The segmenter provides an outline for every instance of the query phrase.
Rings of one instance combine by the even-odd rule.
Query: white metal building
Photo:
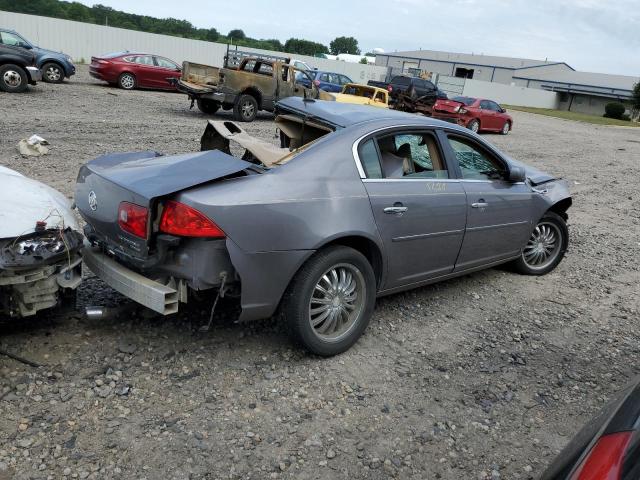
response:
[[[631,96],[633,86],[640,81],[640,77],[584,72],[577,71],[565,62],[458,53],[454,53],[426,50],[378,54],[376,58],[376,65],[387,67],[389,74],[431,72],[446,76],[477,80],[558,92],[558,102],[559,108],[585,113],[600,115],[604,112],[604,104],[614,101],[627,101]]]

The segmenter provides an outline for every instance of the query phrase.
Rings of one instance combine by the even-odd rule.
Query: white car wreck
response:
[[[28,178],[13,170],[0,166],[0,235],[0,316],[25,317],[33,315],[41,310],[59,305],[66,299],[73,297],[81,279],[81,258],[79,252],[83,244],[83,235],[73,214],[69,200],[56,190],[38,181]]]

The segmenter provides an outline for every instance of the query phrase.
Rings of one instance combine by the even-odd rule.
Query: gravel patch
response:
[[[235,324],[236,305],[224,302],[209,333],[198,332],[207,321],[211,299],[204,299],[170,318],[147,316],[90,274],[79,290],[78,311],[49,313],[21,321],[0,320],[0,347],[45,365],[36,369],[0,356],[0,475],[18,479],[72,478],[261,479],[271,478],[322,479],[353,478],[530,479],[536,477],[583,423],[637,372],[640,358],[639,318],[640,198],[640,131],[598,126],[513,111],[515,127],[509,136],[485,136],[513,157],[566,178],[571,185],[575,203],[569,212],[571,239],[569,255],[553,273],[539,278],[521,276],[496,268],[379,300],[370,328],[352,350],[331,359],[318,359],[292,347],[281,324],[274,319],[248,324]],[[77,76],[61,85],[40,84],[23,95],[0,94],[0,163],[53,186],[71,197],[78,167],[95,156],[113,151],[150,150],[172,153],[198,150],[206,119],[180,94],[150,91],[124,92],[92,80],[83,66]],[[52,144],[49,156],[22,159],[15,148],[19,140],[37,132]],[[252,134],[277,141],[271,115],[265,114],[244,127]],[[88,321],[78,312],[88,305],[108,305],[118,312],[105,320]]]

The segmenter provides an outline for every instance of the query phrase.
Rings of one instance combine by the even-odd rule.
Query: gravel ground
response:
[[[541,278],[519,276],[502,269],[494,269],[379,300],[369,329],[353,349],[333,359],[319,359],[292,347],[276,319],[241,326],[233,323],[235,305],[224,305],[208,334],[197,331],[207,320],[207,302],[169,318],[148,317],[133,309],[100,321],[87,321],[79,312],[51,313],[26,320],[0,322],[0,346],[45,365],[36,369],[0,356],[0,478],[119,478],[156,479],[279,478],[528,479],[537,476],[577,429],[639,370],[640,340],[637,330],[639,310],[640,195],[640,131],[589,125],[514,111],[515,128],[511,135],[486,137],[514,157],[569,179],[575,199],[570,214],[571,244],[567,257],[553,273]],[[206,118],[189,108],[184,95],[151,91],[123,92],[94,82],[83,67],[77,77],[62,85],[41,84],[22,95],[0,94],[0,163],[47,183],[70,196],[79,165],[105,152],[150,149],[171,153],[197,150]],[[78,306],[129,303],[91,275],[80,288]],[[51,155],[23,160],[16,152],[17,141],[36,132],[51,141]],[[264,138],[274,138],[275,129],[268,114],[245,128]]]

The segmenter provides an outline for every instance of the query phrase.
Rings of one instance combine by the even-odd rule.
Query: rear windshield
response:
[[[122,51],[124,52],[116,52],[104,54],[99,57],[101,58],[114,58],[119,57],[128,53],[130,52]]]
[[[398,85],[409,85],[411,80],[410,79],[409,77],[401,76],[397,76],[393,78],[391,83],[394,83]]]
[[[453,100],[462,103],[467,106],[468,106],[472,104],[476,101],[476,99],[471,97],[458,96],[451,99]]]

